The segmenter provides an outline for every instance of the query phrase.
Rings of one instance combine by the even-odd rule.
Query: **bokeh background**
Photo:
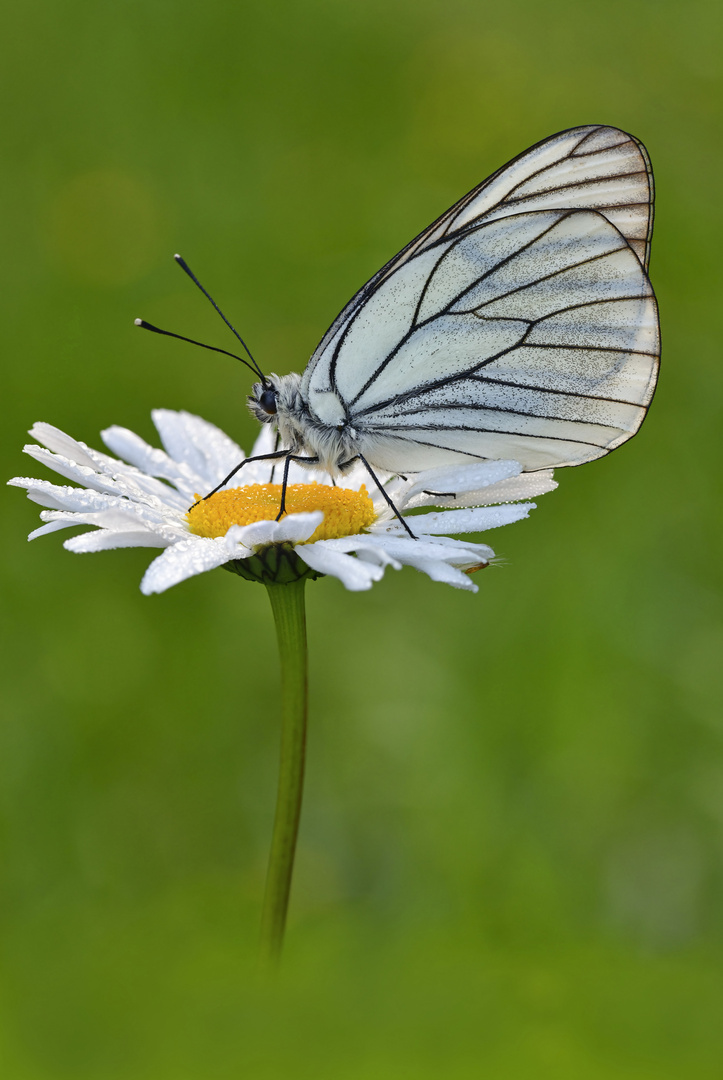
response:
[[[646,1080],[720,1077],[723,937],[723,628],[720,603],[721,287],[721,7],[716,1],[410,0],[232,2],[228,0],[28,0],[5,8],[2,37],[2,202],[3,474],[39,474],[20,450],[33,420],[48,420],[97,447],[99,429],[116,422],[154,439],[149,413],[156,406],[194,410],[250,445],[255,428],[243,405],[250,378],[234,362],[133,330],[135,315],[230,348],[225,328],[170,259],[180,250],[241,329],[266,370],[299,370],[343,303],[392,253],[478,181],[533,142],[567,126],[599,121],[629,129],[649,146],[660,192],[651,271],[663,314],[664,360],[659,392],[640,436],[608,459],[564,473],[530,520],[488,536],[505,563],[478,576],[479,595],[461,594],[407,570],[356,596],[331,579],[308,586],[312,710],[308,781],[285,971],[276,994],[257,983],[253,961],[275,786],[279,709],[274,631],[264,589],[219,571],[149,599],[137,587],[151,554],[138,550],[80,557],[64,552],[57,536],[25,544],[38,510],[9,488],[2,504],[4,622],[0,775],[3,845],[0,1067],[7,1080],[125,1080],[526,1078]]]

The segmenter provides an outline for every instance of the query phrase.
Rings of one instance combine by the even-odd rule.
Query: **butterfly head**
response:
[[[271,374],[253,385],[248,400],[249,409],[260,423],[275,423],[281,427],[288,415],[297,413],[299,409],[299,389],[300,377],[294,374],[283,376]]]
[[[302,392],[300,375],[293,373],[282,376],[271,374],[262,382],[255,383],[248,399],[249,409],[260,423],[276,425],[281,443],[290,453],[314,457],[319,465],[334,476],[341,472],[340,463],[356,457],[352,434],[344,427],[325,422],[312,412]]]
[[[276,376],[267,377],[261,382],[255,383],[247,400],[249,409],[260,423],[276,423],[278,418],[279,390]]]
[[[277,415],[277,399],[278,393],[275,387],[270,383],[265,386],[262,384],[257,384],[259,391],[257,396],[252,395],[249,399],[251,405],[254,412],[262,422],[269,422]],[[254,386],[254,392],[258,389]]]

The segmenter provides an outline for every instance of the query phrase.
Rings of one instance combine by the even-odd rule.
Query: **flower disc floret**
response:
[[[291,484],[287,486],[284,515],[319,511],[324,514],[324,519],[305,543],[334,539],[358,534],[372,525],[376,517],[374,505],[364,485],[357,490],[330,486],[313,482],[309,484]],[[244,526],[261,521],[277,520],[281,503],[282,485],[256,483],[224,490],[194,504],[186,515],[191,532],[199,536],[215,538],[225,536],[232,525]]]

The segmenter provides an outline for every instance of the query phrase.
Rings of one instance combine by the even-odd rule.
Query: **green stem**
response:
[[[287,584],[267,584],[277,632],[281,673],[282,723],[280,766],[277,800],[261,922],[261,961],[268,969],[277,963],[282,949],[301,808],[304,775],[308,690],[306,630],[304,596],[305,579]]]

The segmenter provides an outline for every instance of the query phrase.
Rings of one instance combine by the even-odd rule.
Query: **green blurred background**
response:
[[[526,522],[489,535],[505,564],[479,575],[479,595],[459,594],[408,569],[355,596],[330,579],[308,586],[312,713],[308,783],[284,977],[275,996],[254,979],[254,952],[275,785],[279,710],[273,626],[264,589],[218,571],[149,599],[137,587],[151,553],[135,550],[78,558],[53,537],[26,545],[37,509],[9,488],[3,506],[4,673],[0,756],[3,845],[0,1070],[6,1080],[119,1080],[528,1078],[720,1078],[723,1065],[723,741],[719,462],[722,389],[720,346],[721,9],[718,0],[494,3],[468,0],[244,2],[176,0],[26,0],[4,10],[2,218],[4,385],[3,474],[42,473],[20,450],[33,420],[48,420],[96,447],[101,427],[121,423],[153,440],[152,406],[195,410],[250,446],[255,428],[243,405],[250,378],[234,362],[134,331],[135,315],[230,348],[224,328],[170,259],[180,250],[244,333],[265,370],[299,370],[342,304],[387,258],[470,187],[530,144],[565,127],[599,121],[639,135],[653,156],[659,196],[651,273],[663,313],[664,359],[660,390],[640,437],[606,460],[559,474],[560,486]]]

